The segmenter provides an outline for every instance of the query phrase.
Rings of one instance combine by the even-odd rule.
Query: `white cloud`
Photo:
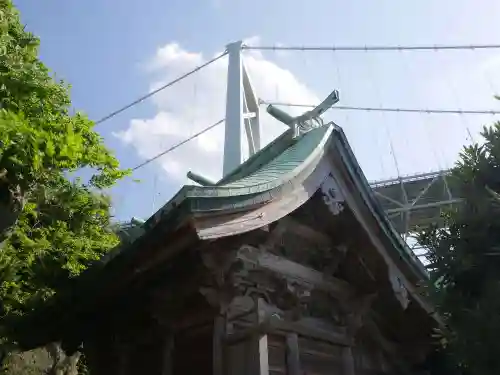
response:
[[[210,65],[175,85],[160,92],[151,98],[158,112],[153,117],[132,120],[126,130],[115,134],[125,143],[133,147],[142,159],[149,158],[223,118],[225,113],[227,58],[223,58]],[[167,175],[168,180],[180,184],[186,182],[185,175],[190,169],[215,180],[221,177],[224,126],[220,125],[181,147],[159,159],[157,163]],[[289,71],[268,60],[259,52],[245,51],[244,61],[258,96],[267,99],[274,98],[282,101],[304,103],[314,103],[319,101],[315,94]],[[151,91],[172,80],[206,61],[207,57],[199,52],[188,51],[176,43],[170,43],[157,50],[156,54],[147,64],[148,70],[154,75],[150,85]],[[267,144],[284,130],[284,126],[271,118],[262,107],[263,112],[261,125],[262,143]],[[258,45],[259,39],[255,37],[244,41],[250,45]]]

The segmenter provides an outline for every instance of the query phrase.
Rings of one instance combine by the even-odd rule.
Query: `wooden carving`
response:
[[[207,270],[207,276],[205,284],[199,288],[199,292],[204,296],[210,305],[218,309],[221,314],[225,313],[233,299],[238,293],[235,277],[235,272],[241,268],[241,264],[236,257],[236,251],[233,249],[225,249],[215,248],[213,249],[205,249],[201,251],[201,255],[202,261]]]
[[[329,209],[332,214],[337,215],[341,213],[344,209],[344,198],[341,193],[337,183],[333,175],[330,173],[325,179],[321,185],[320,189],[321,189],[323,200]]]
[[[271,294],[270,297],[275,306],[284,311],[286,320],[299,320],[307,309],[307,304],[311,294],[311,289],[306,286],[291,282],[284,278],[275,277],[274,290]]]

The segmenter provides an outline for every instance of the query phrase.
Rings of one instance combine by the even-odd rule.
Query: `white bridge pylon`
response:
[[[260,124],[260,102],[256,94],[242,58],[242,51],[243,43],[239,41],[227,45],[228,65],[226,103],[225,130],[223,157],[223,177],[225,177],[241,165],[242,161],[242,129],[245,129],[250,157],[261,149]],[[322,114],[339,101],[338,91],[334,90],[324,101],[314,108],[298,116],[294,117],[270,104],[267,108],[267,112],[276,119],[289,127],[293,132],[294,137],[307,132],[316,127],[323,126]],[[215,185],[214,183],[206,178],[192,172],[188,172],[187,177],[195,182],[205,186]]]
[[[242,147],[241,130],[244,127],[247,138],[250,157],[261,149],[260,128],[260,116],[259,101],[253,87],[248,73],[242,58],[242,41],[238,41],[227,45],[228,59],[227,89],[225,123],[225,132],[223,166],[223,176],[227,175],[241,164],[242,160]]]
[[[256,94],[241,55],[243,45],[240,41],[227,45],[226,50],[229,56],[228,67],[224,149],[223,164],[223,176],[227,176],[242,163],[242,148],[241,129],[245,129],[250,157],[261,149],[260,126],[260,112],[259,108],[260,102]],[[326,99],[314,108],[298,116],[294,117],[275,107],[268,105],[267,112],[276,119],[286,125],[293,131],[294,137],[307,132],[316,127],[323,126],[321,115],[339,101],[339,95],[337,90],[333,90]]]
[[[223,177],[227,176],[242,163],[242,130],[244,127],[248,145],[249,157],[253,155],[261,149],[260,124],[260,103],[250,79],[249,75],[242,58],[242,53],[243,41],[238,41],[226,45],[226,51],[228,58],[227,79],[224,141],[223,158]],[[189,171],[186,176],[193,181],[204,186],[210,186],[216,183],[198,174]]]

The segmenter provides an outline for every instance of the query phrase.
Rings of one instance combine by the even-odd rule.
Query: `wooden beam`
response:
[[[327,235],[307,225],[302,223],[288,215],[280,220],[278,225],[283,224],[285,227],[287,232],[292,232],[306,239],[324,246],[332,246],[332,242],[331,238]]]
[[[347,298],[354,295],[354,291],[350,284],[345,281],[329,276],[327,276],[320,272],[304,266],[298,263],[271,254],[256,248],[248,246],[243,246],[238,252],[238,259],[242,260],[244,263],[251,264],[253,268],[262,269],[279,274],[299,284],[306,285],[310,285],[318,289],[326,291],[339,298]]]
[[[260,334],[264,334],[270,332],[270,329],[267,324],[261,323],[248,328],[243,330],[240,330],[227,336],[224,341],[228,345],[234,345],[240,342],[248,339],[249,337]]]
[[[287,216],[279,220],[270,231],[267,239],[263,245],[265,248],[273,247],[288,233],[292,233],[301,237],[306,240],[325,247],[332,247],[332,243],[331,238],[321,232],[314,229],[307,225],[300,222],[297,219]]]
[[[337,345],[346,346],[352,345],[353,341],[345,335],[312,327],[307,325],[302,324],[299,322],[291,322],[272,317],[269,320],[270,331],[274,334],[280,334],[295,333],[304,337],[308,337],[327,342]]]
[[[307,337],[337,345],[344,346],[349,346],[353,344],[353,340],[349,338],[345,335],[330,331],[323,330],[302,324],[298,322],[289,322],[273,317],[268,317],[262,322],[253,326],[230,335],[225,340],[227,344],[231,345],[244,340],[253,335],[271,334],[275,335],[286,336],[289,334],[296,334],[302,336]]]

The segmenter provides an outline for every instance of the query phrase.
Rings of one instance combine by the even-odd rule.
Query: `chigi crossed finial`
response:
[[[267,108],[267,112],[274,117],[274,118],[290,127],[294,133],[294,137],[296,137],[318,127],[323,126],[323,120],[321,115],[339,101],[339,94],[337,90],[334,90],[323,102],[313,109],[295,117],[291,116],[285,112],[270,104]]]

